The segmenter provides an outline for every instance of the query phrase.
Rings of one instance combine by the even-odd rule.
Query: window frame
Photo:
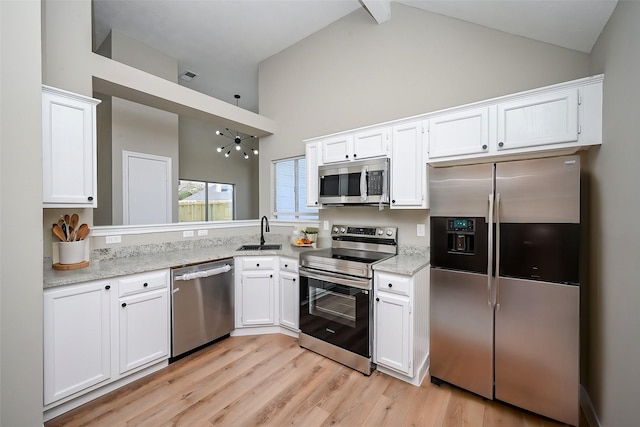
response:
[[[223,221],[234,221],[236,218],[236,184],[230,183],[218,182],[196,179],[188,179],[180,178],[178,184],[178,193],[177,197],[178,205],[178,223],[194,222],[199,223],[213,223]],[[204,209],[205,213],[205,220],[189,221],[180,221],[179,212],[180,207],[179,190],[180,182],[187,181],[200,183],[204,184],[205,197],[204,201],[206,208]],[[215,220],[209,219],[209,208],[208,204],[209,200],[209,185],[224,185],[232,187],[232,196],[231,200],[232,218],[230,219],[225,219]]]
[[[302,206],[300,205],[299,194],[302,187],[306,192],[306,172],[304,182],[300,182],[299,169],[299,160],[306,160],[305,155],[273,160],[271,162],[271,214],[272,218],[287,221],[298,221],[302,222],[315,221],[319,220],[319,208],[308,208],[306,204],[306,199],[302,201]],[[294,180],[294,212],[277,211],[277,164],[283,162],[288,162],[293,160]],[[311,211],[300,211],[300,207]],[[282,218],[284,215],[285,219]],[[306,162],[305,167],[306,170]]]

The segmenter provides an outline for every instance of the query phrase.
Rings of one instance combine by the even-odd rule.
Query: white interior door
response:
[[[170,183],[171,177],[171,158],[147,154],[123,151],[123,225],[163,224],[172,222],[172,195]]]

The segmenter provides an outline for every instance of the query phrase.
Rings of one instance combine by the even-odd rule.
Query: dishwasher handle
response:
[[[229,264],[225,264],[224,266],[207,270],[199,271],[190,273],[186,273],[181,275],[176,276],[172,279],[175,281],[186,281],[201,278],[213,276],[225,273],[231,270],[231,266]]]

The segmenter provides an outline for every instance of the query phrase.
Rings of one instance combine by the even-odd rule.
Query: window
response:
[[[201,181],[179,180],[178,198],[179,212],[179,222],[234,220],[234,185]]]
[[[274,217],[278,219],[318,219],[318,208],[306,208],[306,161],[304,157],[295,158],[274,162]]]

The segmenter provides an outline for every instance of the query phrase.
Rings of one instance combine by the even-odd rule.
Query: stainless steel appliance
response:
[[[332,247],[300,253],[300,326],[299,342],[301,346],[330,358],[368,375],[375,368],[372,364],[373,314],[373,264],[393,256],[397,254],[397,228],[391,227],[347,226],[334,225],[332,229]]]
[[[580,158],[575,156],[502,163],[436,168],[430,170],[431,224],[431,374],[433,382],[446,381],[490,399],[494,398],[572,425],[577,425],[579,412],[579,298]]]
[[[230,258],[213,262],[173,269],[171,273],[171,285],[172,359],[209,343],[230,333],[234,328],[234,260]]]
[[[319,181],[319,202],[324,205],[343,205],[347,204],[374,205],[389,205],[389,158],[379,158],[374,159],[324,165],[318,167]]]

